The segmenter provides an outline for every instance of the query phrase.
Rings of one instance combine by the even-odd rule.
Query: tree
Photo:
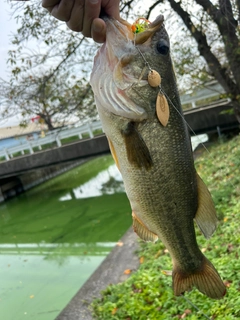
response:
[[[72,32],[62,23],[53,18],[40,6],[39,2],[33,2],[29,3],[18,3],[14,5],[15,13],[15,18],[19,21],[20,27],[12,39],[12,43],[15,48],[9,51],[9,56],[8,63],[12,69],[9,82],[1,79],[0,86],[1,112],[3,117],[11,116],[17,113],[21,113],[22,117],[22,124],[25,125],[33,115],[38,115],[47,125],[50,131],[54,128],[54,123],[58,126],[64,125],[67,120],[73,115],[79,119],[85,119],[91,117],[96,117],[97,112],[93,102],[94,101],[92,91],[86,77],[86,73],[89,73],[91,67],[89,63],[94,55],[96,48],[89,40],[85,38],[79,33]]]
[[[90,85],[88,83],[83,85],[83,79],[78,80],[74,79],[69,80],[67,75],[62,74],[60,78],[55,74],[48,78],[44,75],[40,76],[26,76],[22,78],[13,86],[9,86],[9,83],[2,83],[1,88],[5,97],[4,109],[2,112],[3,116],[7,117],[12,112],[19,110],[22,116],[22,120],[21,125],[26,125],[34,114],[40,117],[41,122],[47,124],[49,131],[54,129],[53,121],[58,126],[63,126],[67,120],[71,119],[73,115],[79,119],[84,119],[96,116],[96,112],[93,101],[93,97]],[[66,77],[67,81],[61,81]]]
[[[180,16],[188,31],[196,42],[199,54],[204,58],[207,65],[210,76],[214,77],[222,86],[225,90],[227,95],[231,98],[235,114],[240,123],[240,40],[240,31],[238,23],[240,16],[240,1],[220,0],[212,2],[209,0],[187,0],[183,1],[167,0],[173,10]],[[151,14],[152,10],[164,1],[160,0],[155,2],[148,10],[147,17]]]

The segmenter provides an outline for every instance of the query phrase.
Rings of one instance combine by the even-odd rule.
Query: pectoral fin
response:
[[[129,122],[126,127],[122,130],[122,134],[124,138],[127,153],[128,161],[132,164],[139,168],[144,168],[148,170],[152,165],[152,161],[150,153],[146,144],[141,136],[135,127],[136,123],[133,122]]]
[[[158,236],[149,230],[144,224],[136,215],[133,211],[132,213],[133,223],[133,229],[142,240],[149,242],[155,242],[158,240]]]
[[[213,234],[217,227],[217,218],[215,209],[213,201],[210,193],[205,184],[198,174],[197,174],[198,196],[198,209],[195,218],[195,220],[200,229],[206,238],[209,238]]]

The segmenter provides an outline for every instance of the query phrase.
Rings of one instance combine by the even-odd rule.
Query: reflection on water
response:
[[[74,189],[70,192],[59,198],[60,202],[61,201],[71,200],[72,198],[79,199],[94,197],[100,196],[104,194],[113,194],[117,192],[124,192],[124,187],[122,177],[120,173],[115,164],[107,169],[101,172],[95,177],[91,179],[85,183]]]
[[[208,135],[206,134],[202,134],[198,135],[191,137],[192,149],[195,150],[198,146],[199,145],[203,144],[203,143],[208,141]]]
[[[47,182],[7,202],[0,205],[0,318],[5,320],[40,319],[47,320],[54,319],[98,266],[131,224],[130,207],[124,191],[121,178],[111,158],[105,156],[87,163]],[[64,201],[69,195],[68,201]]]

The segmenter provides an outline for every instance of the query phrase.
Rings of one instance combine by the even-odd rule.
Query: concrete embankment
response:
[[[136,234],[132,231],[132,226],[121,239],[122,246],[116,246],[92,275],[58,316],[55,320],[92,320],[93,318],[91,310],[89,307],[94,298],[100,297],[100,292],[110,284],[115,284],[125,280],[130,276],[124,274],[125,269],[137,270],[139,263],[139,259],[135,253],[138,248],[138,243]]]
[[[6,200],[14,197],[30,189],[35,186],[40,184],[73,168],[87,161],[85,158],[80,160],[68,163],[64,163],[35,170],[29,172],[25,174],[21,174],[17,176],[13,177],[6,178],[0,179],[0,203]]]

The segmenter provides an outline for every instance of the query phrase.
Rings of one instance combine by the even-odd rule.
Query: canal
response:
[[[0,319],[11,320],[33,319],[38,320],[51,320],[55,318],[104,259],[131,225],[131,210],[125,193],[121,176],[113,162],[111,156],[101,156],[36,187],[23,194],[4,203],[0,204]]]

